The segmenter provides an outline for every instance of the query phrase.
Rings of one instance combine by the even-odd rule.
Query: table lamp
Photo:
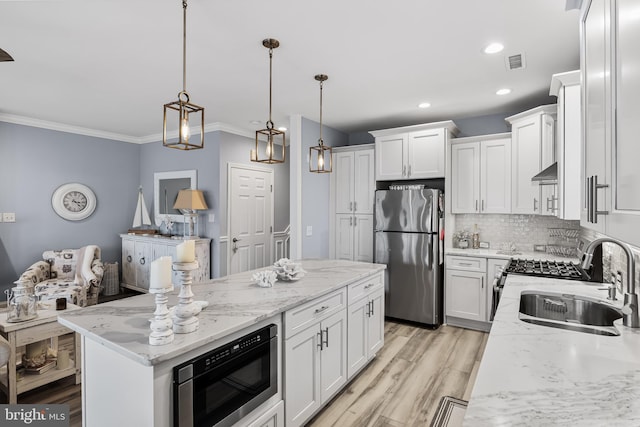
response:
[[[179,192],[173,207],[174,209],[178,209],[183,213],[184,219],[184,238],[193,238],[197,237],[197,222],[198,216],[196,212],[198,210],[206,210],[208,208],[201,190],[187,189],[182,189]]]

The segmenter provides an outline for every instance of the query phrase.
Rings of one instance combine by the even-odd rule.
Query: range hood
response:
[[[540,172],[531,179],[532,182],[537,182],[541,184],[557,184],[558,174],[558,166],[556,161],[554,163]]]

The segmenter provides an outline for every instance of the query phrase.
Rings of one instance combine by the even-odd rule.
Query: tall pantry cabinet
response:
[[[331,235],[330,256],[333,258],[366,262],[373,262],[373,215],[375,184],[374,169],[374,152],[373,143],[365,145],[333,148],[333,160],[334,170],[331,175],[330,230]]]
[[[640,126],[638,118],[640,111],[640,52],[637,48],[637,42],[640,38],[640,20],[636,19],[638,10],[638,0],[588,0],[583,3],[581,11],[581,70],[583,74],[583,122],[584,144],[582,168],[583,172],[582,179],[583,187],[581,225],[620,239],[635,245],[640,245],[640,193],[637,188],[640,176],[637,160],[640,156],[640,147],[637,143]]]

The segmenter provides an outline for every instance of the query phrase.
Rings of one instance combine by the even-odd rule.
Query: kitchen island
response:
[[[276,324],[279,330],[278,345],[282,349],[283,335],[282,320],[283,314],[334,292],[345,289],[350,285],[371,277],[381,278],[385,265],[335,260],[302,260],[302,267],[308,273],[301,280],[294,282],[278,282],[271,288],[262,288],[252,283],[251,272],[240,273],[193,286],[194,300],[205,300],[210,304],[198,316],[200,325],[197,331],[187,334],[176,334],[173,343],[160,346],[148,345],[149,322],[155,308],[153,295],[147,294],[90,307],[60,316],[60,323],[79,333],[82,341],[83,424],[92,426],[133,425],[168,426],[172,424],[172,399],[171,392],[173,367],[241,336],[247,331],[257,329],[268,324]],[[178,288],[169,295],[169,307],[177,303]],[[277,399],[282,399],[280,374]],[[124,402],[116,407],[111,406],[114,401]],[[280,366],[282,357],[280,350],[278,357]]]
[[[640,330],[623,327],[621,318],[615,324],[621,336],[606,336],[572,331],[527,323],[518,319],[520,294],[524,290],[547,291],[594,297],[602,300],[606,299],[607,291],[598,289],[602,284],[514,275],[510,274],[507,279],[464,419],[465,426],[602,426],[606,425],[627,426],[640,426]],[[622,297],[613,304],[622,307]]]

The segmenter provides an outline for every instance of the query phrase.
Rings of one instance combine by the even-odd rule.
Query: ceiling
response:
[[[281,41],[273,56],[273,120],[277,126],[287,126],[290,114],[299,114],[317,121],[319,116],[319,86],[313,75],[323,73],[330,77],[324,84],[323,123],[346,133],[443,120],[519,111],[555,100],[548,95],[551,74],[579,69],[579,11],[565,11],[565,0],[374,0],[309,2],[297,0],[189,0],[187,19],[187,87],[192,102],[205,107],[205,123],[223,123],[248,131],[263,128],[268,116],[268,51],[260,42],[269,36]],[[0,1],[0,44],[16,61],[0,63],[0,118],[10,122],[16,116],[116,134],[114,138],[134,142],[157,140],[162,128],[162,105],[175,100],[182,87],[182,8],[180,0],[52,0],[46,1]],[[526,69],[507,71],[505,56],[517,53],[525,54]],[[483,47],[496,40],[505,45],[505,51],[494,55],[483,54]],[[495,91],[504,87],[513,89],[510,95],[496,96]],[[423,100],[432,103],[429,109],[416,108]]]

